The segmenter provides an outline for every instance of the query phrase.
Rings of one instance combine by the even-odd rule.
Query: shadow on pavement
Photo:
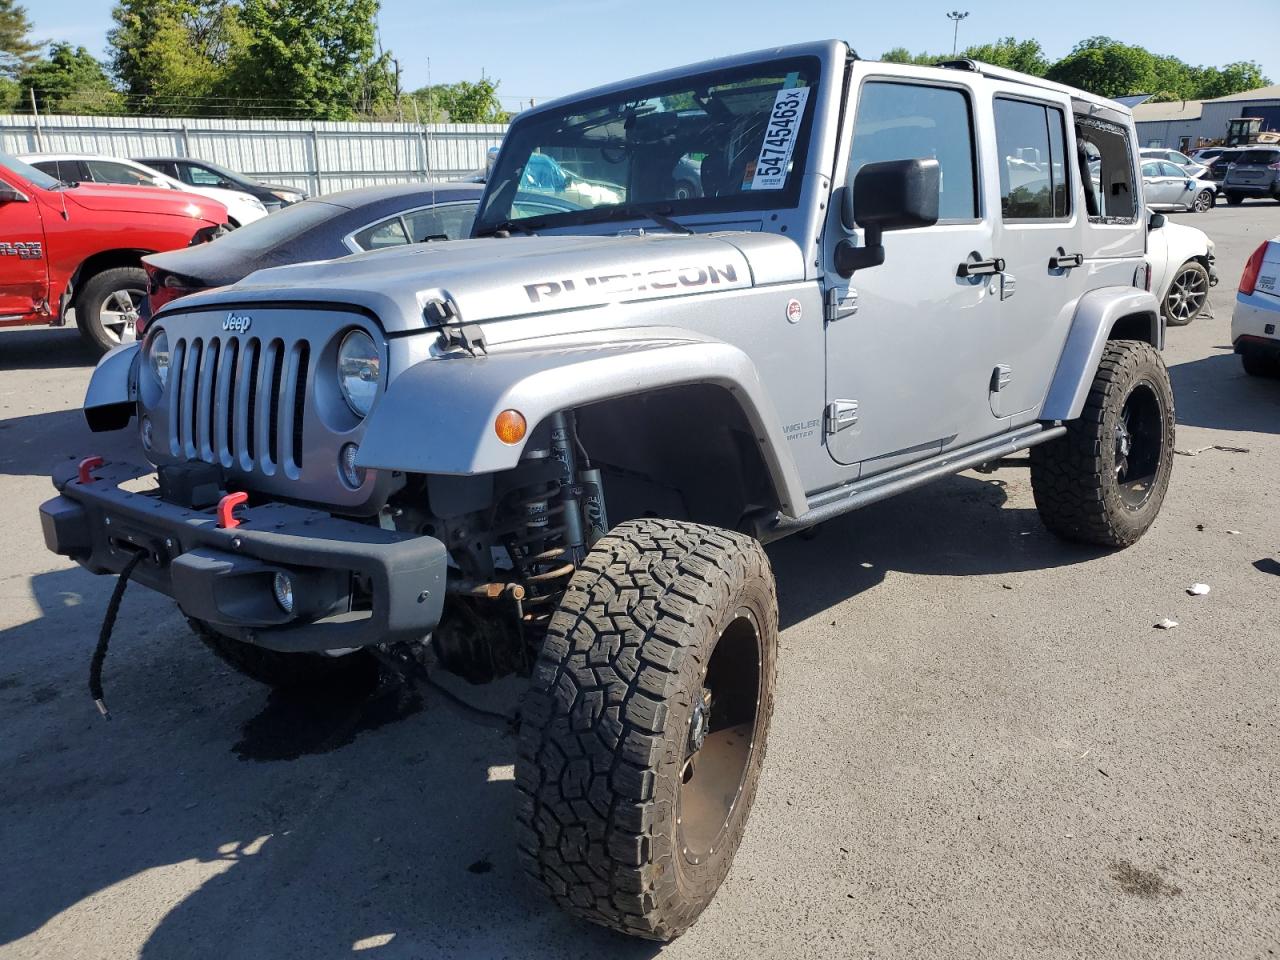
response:
[[[1221,346],[1217,354],[1170,367],[1169,371],[1174,391],[1177,422],[1182,425],[1227,430],[1274,434],[1280,432],[1280,385],[1276,381],[1250,376],[1244,373],[1239,357],[1234,355],[1229,346]]]
[[[92,367],[96,362],[98,356],[86,346],[73,325],[65,328],[40,328],[5,330],[0,332],[0,372],[23,369],[46,369],[72,367]]]
[[[0,888],[6,891],[0,918],[0,943],[43,936],[42,947],[92,936],[110,953],[129,953],[133,937],[145,937],[142,958],[333,957],[359,951],[373,957],[653,957],[658,948],[571,920],[526,885],[514,854],[512,772],[516,743],[509,733],[473,721],[428,689],[420,694],[386,682],[370,695],[323,704],[288,702],[228,670],[197,642],[166,599],[134,587],[127,593],[105,674],[113,721],[100,721],[84,688],[89,655],[112,582],[71,568],[36,576],[30,584],[42,616],[0,633],[0,765],[11,774],[0,780],[0,814],[6,822],[6,855],[0,859]],[[1097,553],[1063,545],[1044,532],[1032,510],[1008,509],[1001,481],[959,476],[831,523],[811,542],[794,539],[771,546],[786,626],[879,584],[887,569],[958,576],[1036,569],[1086,560]]]
[[[139,443],[136,418],[125,429],[101,433],[90,432],[80,408],[67,410],[35,414],[0,421],[0,476],[49,476],[56,464],[68,459],[79,459],[91,455],[99,455],[108,460],[123,460],[145,464],[146,459]]]

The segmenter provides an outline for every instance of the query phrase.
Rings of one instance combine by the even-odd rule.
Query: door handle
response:
[[[1050,257],[1049,262],[1049,269],[1053,270],[1079,267],[1083,265],[1083,255],[1079,253],[1070,254],[1060,253]]]
[[[1001,273],[1005,271],[1005,261],[1001,258],[993,258],[989,259],[971,259],[961,263],[957,271],[957,276],[962,278]]]

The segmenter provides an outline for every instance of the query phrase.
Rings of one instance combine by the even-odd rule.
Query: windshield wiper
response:
[[[526,223],[526,222],[507,219],[476,232],[474,236],[477,238],[502,235],[509,236],[513,230],[529,237],[535,235],[535,229],[541,228],[543,224],[539,221]]]
[[[640,216],[646,217],[662,227],[674,233],[685,235],[693,235],[695,231],[674,219],[661,210],[644,205],[624,204],[602,208],[602,216],[588,218],[587,222],[593,222],[597,223],[626,218]]]

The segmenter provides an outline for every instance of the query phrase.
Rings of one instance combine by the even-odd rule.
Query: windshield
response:
[[[1243,151],[1234,159],[1237,164],[1269,164],[1280,162],[1280,150],[1253,149]]]
[[[494,166],[475,235],[491,232],[504,223],[557,226],[632,218],[650,211],[667,214],[775,209],[797,205],[814,111],[811,94],[819,79],[819,62],[813,57],[757,64],[698,77],[684,77],[572,104],[515,123]],[[549,202],[540,206],[525,202],[536,195]]]
[[[28,164],[17,159],[5,153],[0,153],[0,164],[10,171],[24,178],[37,187],[44,189],[53,189],[61,185],[61,181]]]

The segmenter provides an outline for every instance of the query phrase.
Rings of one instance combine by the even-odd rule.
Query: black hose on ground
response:
[[[111,636],[126,587],[135,568],[145,555],[139,550],[128,562],[120,573],[107,607],[97,643],[91,660],[89,676],[89,689],[97,708],[105,719],[111,719],[105,704],[102,683],[102,672]]]

